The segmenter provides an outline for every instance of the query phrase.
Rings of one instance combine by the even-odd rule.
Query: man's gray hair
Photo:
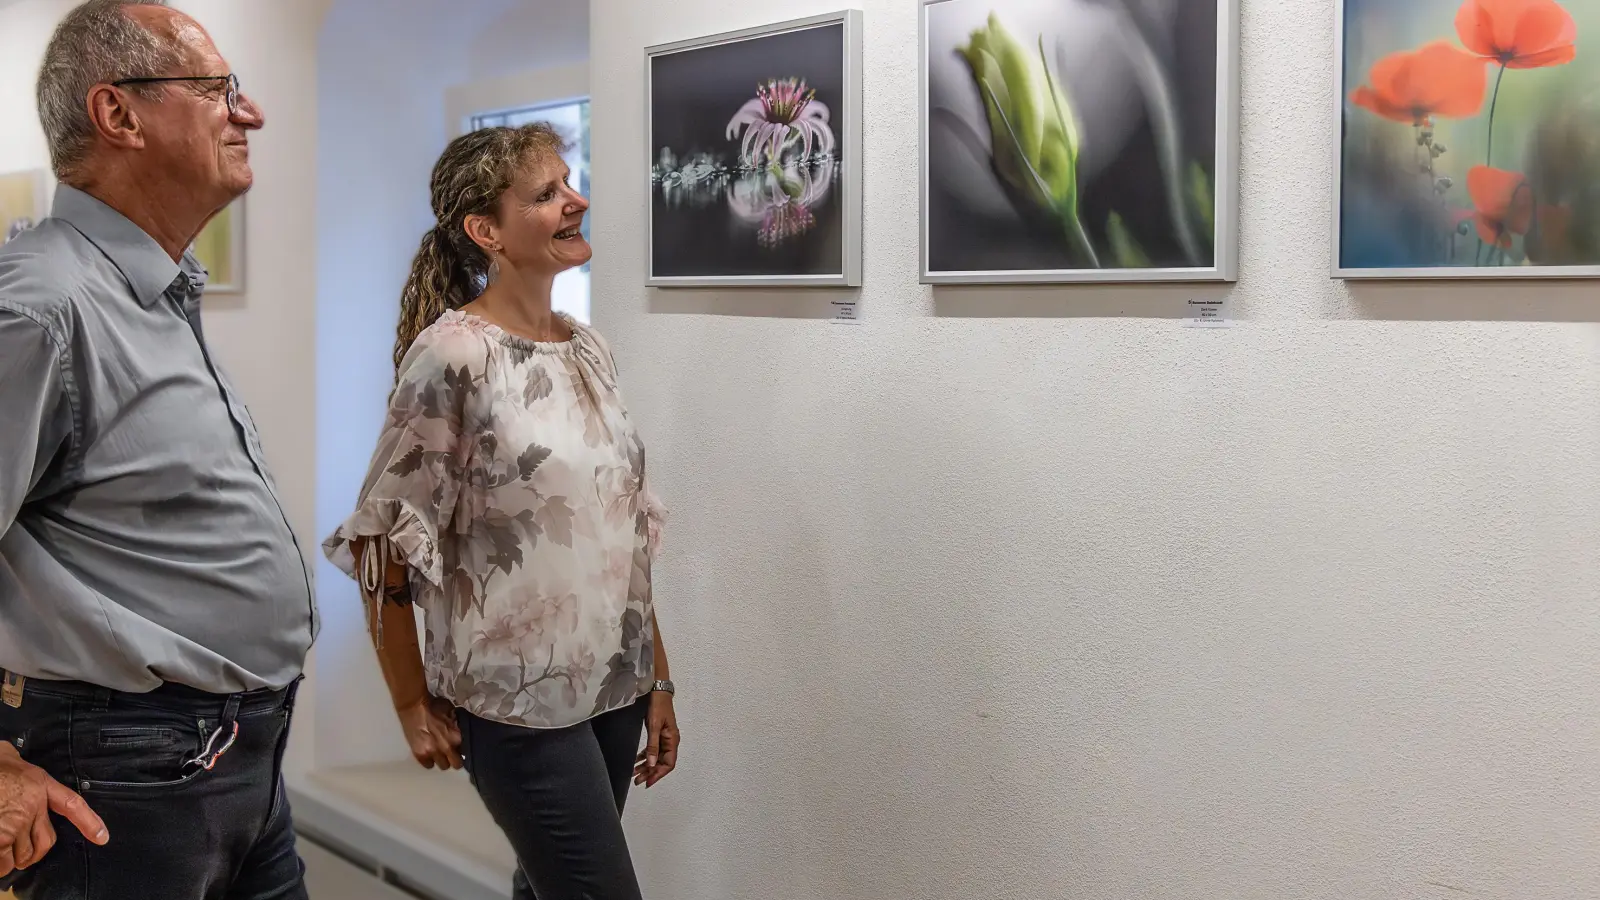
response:
[[[91,87],[127,78],[167,75],[182,62],[180,47],[170,38],[154,34],[127,14],[131,6],[169,6],[168,0],[88,0],[70,11],[55,30],[47,48],[37,84],[37,104],[54,171],[63,180],[88,152],[95,131],[86,105]],[[139,86],[145,96],[157,96],[153,86]]]

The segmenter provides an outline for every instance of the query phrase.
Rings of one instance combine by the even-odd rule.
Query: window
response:
[[[534,106],[481,114],[472,117],[469,123],[470,130],[500,126],[515,127],[535,122],[547,122],[563,135],[570,147],[564,158],[570,169],[573,184],[582,196],[589,198],[590,153],[589,148],[589,101],[584,99],[560,103]],[[590,319],[590,266],[586,264],[581,268],[567,271],[558,276],[553,286],[552,306],[556,309],[566,312],[581,322],[588,323]],[[590,217],[586,215],[581,229],[586,241],[590,236]]]

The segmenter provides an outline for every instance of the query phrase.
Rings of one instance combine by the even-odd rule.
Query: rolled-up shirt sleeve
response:
[[[8,530],[55,458],[69,445],[72,431],[71,405],[64,384],[61,347],[43,325],[29,315],[0,306],[0,535]]]

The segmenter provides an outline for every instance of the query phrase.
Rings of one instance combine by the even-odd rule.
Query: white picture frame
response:
[[[1331,96],[1331,113],[1336,126],[1330,161],[1333,177],[1330,223],[1330,278],[1352,281],[1494,281],[1498,280],[1535,281],[1570,279],[1578,280],[1600,277],[1600,265],[1488,265],[1386,266],[1382,267],[1345,265],[1342,239],[1344,230],[1346,145],[1351,93],[1364,79],[1360,74],[1353,80],[1347,69],[1347,51],[1348,5],[1346,0],[1334,0],[1334,67]],[[1437,39],[1452,41],[1458,37],[1442,29]],[[1592,0],[1576,0],[1585,4]]]
[[[644,167],[647,179],[645,281],[650,287],[859,287],[862,267],[862,11],[843,10],[645,48],[645,134]],[[799,76],[806,78],[826,77],[836,90],[838,110],[826,109],[838,160],[819,165],[832,174],[818,174],[818,166],[795,165],[768,179],[743,164],[741,133],[702,131],[696,147],[717,147],[718,170],[735,169],[692,184],[706,220],[722,228],[696,228],[688,239],[728,242],[704,247],[705,256],[719,253],[730,262],[687,258],[696,251],[680,238],[675,251],[667,246],[668,237],[657,233],[658,220],[676,217],[668,191],[690,183],[682,179],[669,185],[668,180],[691,167],[668,171],[661,151],[656,140],[664,139],[671,99],[656,92],[670,90],[668,77],[682,77],[686,55],[698,54],[709,73],[719,56],[729,62],[761,41],[780,42],[806,32],[831,49],[830,30],[837,30],[840,71]],[[791,72],[744,67],[716,69],[719,78],[784,79],[796,76]],[[707,123],[732,118],[742,111],[738,93],[731,101],[703,110]],[[799,196],[749,185],[783,180],[803,182]],[[815,208],[826,209],[826,220],[806,226],[809,197],[816,197]],[[763,256],[768,240],[792,262],[785,262],[778,252]],[[682,150],[706,159],[710,152]],[[679,229],[662,229],[678,239]]]
[[[930,124],[939,98],[930,96],[931,40],[931,17],[961,5],[992,11],[1007,6],[1006,0],[922,0],[919,12],[919,83],[918,87],[920,232],[919,237],[920,282],[927,284],[1029,284],[1211,282],[1237,281],[1238,249],[1239,92],[1239,23],[1238,0],[1216,0],[1216,65],[1214,99],[1214,144],[1212,148],[1211,205],[1209,263],[1205,261],[1204,240],[1195,240],[1188,216],[1170,209],[1171,221],[1187,223],[1173,229],[1190,228],[1188,244],[1199,264],[1172,265],[1079,267],[1075,268],[944,266],[935,257],[932,234],[939,211],[932,197]],[[1078,232],[1096,260],[1100,256],[1087,229],[1080,226]],[[1095,10],[1108,8],[1103,2]]]

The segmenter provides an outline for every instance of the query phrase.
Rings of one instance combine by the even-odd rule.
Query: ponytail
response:
[[[481,251],[469,242],[464,233],[454,240],[436,225],[424,235],[401,294],[400,313],[393,359],[397,372],[408,351],[419,335],[449,310],[458,309],[475,298],[482,290],[482,274],[486,262]]]

